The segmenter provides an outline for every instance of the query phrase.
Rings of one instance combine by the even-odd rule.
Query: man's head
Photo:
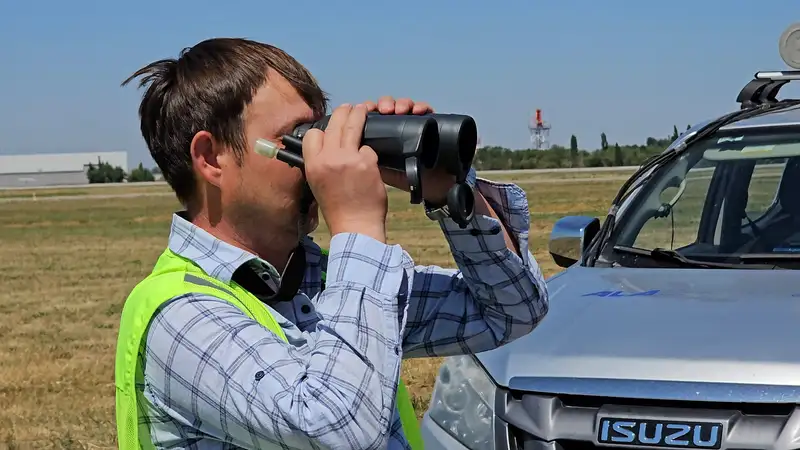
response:
[[[281,135],[289,133],[297,124],[321,117],[327,110],[327,97],[311,74],[296,60],[276,47],[244,39],[217,38],[204,41],[182,51],[177,59],[165,59],[153,62],[134,73],[123,85],[140,76],[140,87],[148,86],[139,109],[142,134],[157,165],[196,223],[215,230],[229,240],[256,252],[271,246],[267,240],[283,240],[312,231],[318,221],[315,207],[310,213],[311,229],[298,230],[299,206],[303,185],[301,172],[281,162],[258,155],[253,150],[256,139],[263,138],[277,142]]]

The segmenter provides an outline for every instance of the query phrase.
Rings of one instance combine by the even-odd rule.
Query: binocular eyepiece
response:
[[[418,204],[422,202],[422,171],[427,170],[441,170],[456,177],[456,183],[448,192],[446,209],[452,219],[462,228],[466,227],[474,212],[474,193],[465,180],[473,161],[477,143],[477,127],[473,118],[465,115],[451,114],[404,115],[382,115],[378,113],[369,113],[364,128],[361,144],[370,146],[377,153],[379,166],[405,173],[410,187],[411,203]],[[302,138],[311,129],[325,130],[330,119],[330,114],[315,122],[299,124],[290,135],[281,137],[286,150],[275,150],[274,157],[292,166],[303,168],[302,151]]]

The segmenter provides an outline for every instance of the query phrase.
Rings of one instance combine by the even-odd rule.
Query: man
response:
[[[359,144],[368,110],[386,114],[431,113],[428,104],[383,97],[378,102],[336,107],[326,131],[312,130],[304,137],[305,178],[316,200],[307,214],[301,211],[305,180],[300,170],[253,152],[257,138],[276,142],[298,124],[323,117],[328,99],[309,72],[289,55],[272,46],[242,39],[209,39],[183,51],[177,60],[159,60],[141,69],[122,84],[141,76],[140,86],[149,85],[140,105],[141,131],[152,155],[185,209],[174,215],[168,245],[150,276],[135,288],[124,305],[115,370],[119,448],[294,448],[383,449],[419,448],[417,423],[400,377],[401,358],[463,354],[493,349],[530,332],[548,311],[545,281],[528,247],[529,212],[524,193],[519,187],[469,178],[476,189],[476,218],[463,231],[449,218],[439,220],[459,270],[416,265],[399,245],[386,245],[387,194],[384,183],[407,189],[400,177],[378,169],[375,151]],[[428,208],[441,206],[453,178],[426,176],[424,198]],[[333,236],[327,254],[306,235],[317,227],[319,207]]]

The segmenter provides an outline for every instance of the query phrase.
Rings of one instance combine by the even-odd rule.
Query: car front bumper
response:
[[[798,450],[796,442],[800,441],[800,402],[796,402],[800,386],[739,385],[706,383],[688,384],[692,392],[709,395],[715,392],[726,392],[730,400],[722,403],[718,397],[686,400],[675,394],[684,383],[661,381],[646,381],[647,390],[631,388],[641,383],[628,380],[607,380],[607,384],[627,385],[630,396],[606,396],[571,394],[545,394],[538,392],[517,392],[512,396],[509,390],[499,388],[493,422],[494,436],[494,450],[599,450],[612,447],[602,447],[596,442],[599,422],[603,417],[635,422],[654,421],[665,424],[665,429],[673,424],[700,423],[722,424],[716,447],[722,450],[735,449]],[[421,426],[421,431],[426,450],[472,450],[462,444],[430,418],[426,411]],[[693,447],[664,441],[659,448],[687,449]],[[760,393],[760,402],[747,392]],[[697,443],[694,448],[714,448]],[[653,394],[653,398],[647,398],[646,390]]]

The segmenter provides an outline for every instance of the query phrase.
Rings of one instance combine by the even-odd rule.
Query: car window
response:
[[[643,249],[661,248],[674,250],[691,257],[738,255],[749,253],[800,252],[800,133],[781,133],[750,130],[715,137],[691,149],[680,159],[654,176],[621,218],[615,245],[631,246]]]
[[[634,246],[642,248],[653,248],[657,247],[674,249],[689,245],[697,240],[699,222],[708,191],[711,178],[715,167],[713,165],[704,167],[694,167],[690,169],[685,178],[685,186],[681,195],[672,207],[664,207],[669,209],[667,215],[659,214],[650,217],[636,237]],[[681,187],[679,186],[665,188],[659,195],[660,204],[666,205],[680,193]]]
[[[754,169],[751,181],[748,190],[748,201],[746,207],[747,216],[752,220],[757,220],[763,217],[770,209],[776,205],[778,200],[777,195],[778,189],[781,182],[783,174],[786,168],[787,158],[781,158],[773,160],[758,160]]]

